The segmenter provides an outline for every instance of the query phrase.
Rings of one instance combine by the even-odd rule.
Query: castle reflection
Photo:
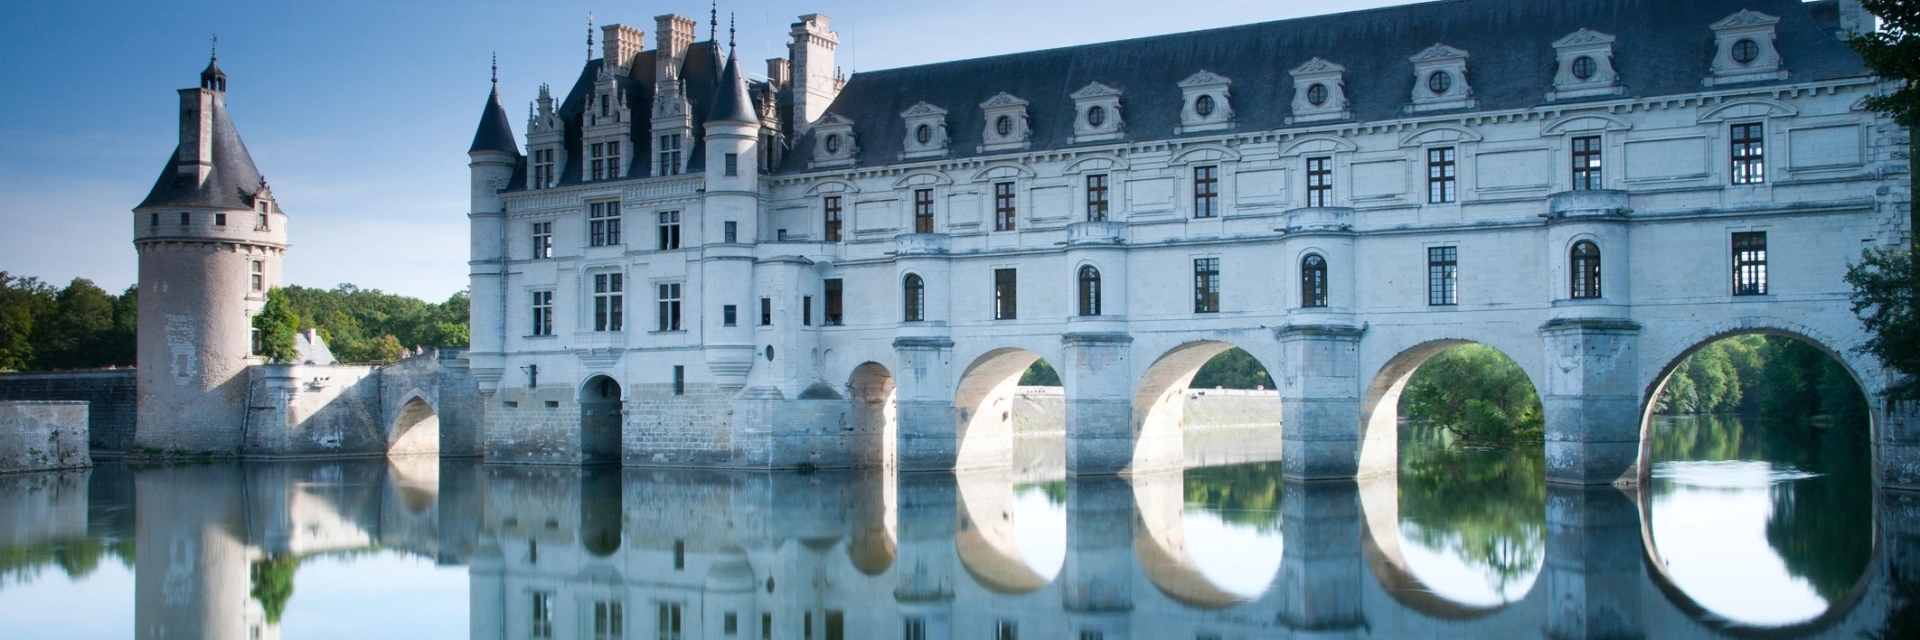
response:
[[[1124,477],[1044,479],[997,472],[906,474],[859,472],[774,473],[492,466],[450,459],[187,465],[0,478],[0,543],[11,579],[0,590],[0,609],[68,576],[131,561],[135,637],[249,639],[298,635],[286,611],[353,617],[372,612],[337,610],[318,574],[297,572],[303,559],[333,558],[355,582],[399,582],[409,565],[356,560],[391,553],[467,571],[464,593],[420,591],[390,606],[430,618],[430,599],[465,603],[466,620],[421,619],[391,623],[390,632],[441,637],[464,625],[470,638],[822,639],[1372,637],[1712,637],[1749,631],[1784,637],[1899,636],[1916,613],[1911,580],[1920,561],[1920,495],[1865,491],[1872,551],[1865,567],[1808,594],[1748,592],[1814,606],[1789,620],[1742,619],[1709,605],[1729,583],[1663,556],[1726,531],[1653,531],[1649,521],[1709,504],[1779,511],[1773,500],[1734,502],[1668,482],[1643,495],[1632,489],[1562,487],[1538,481],[1538,454],[1458,453],[1403,457],[1401,475],[1349,483],[1282,480],[1277,464],[1251,464]],[[65,616],[114,603],[73,603]]]

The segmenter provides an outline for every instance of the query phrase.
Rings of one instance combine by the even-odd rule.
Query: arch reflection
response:
[[[1063,566],[1067,541],[1067,518],[1064,483],[1015,484],[1008,469],[958,473],[959,515],[953,543],[961,565],[976,582],[995,593],[1020,594],[1036,591],[1053,582]]]

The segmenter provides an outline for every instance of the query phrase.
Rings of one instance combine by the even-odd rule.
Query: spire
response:
[[[593,57],[594,38],[593,37],[593,14],[589,12],[587,24],[587,35],[586,44],[587,60],[591,61]]]
[[[717,0],[712,1],[710,11],[710,36],[709,41],[717,41]]]
[[[737,56],[730,56],[726,62],[707,121],[711,123],[725,121],[758,125],[761,120],[755,115],[746,83],[738,66]]]
[[[497,53],[494,58],[493,71],[493,86],[485,106],[469,152],[490,151],[506,152],[518,155],[519,150],[505,110],[498,91],[497,80]]]
[[[220,92],[224,92],[226,87],[226,77],[217,64],[217,33],[211,37],[212,43],[210,50],[210,63],[200,74],[202,89]]]

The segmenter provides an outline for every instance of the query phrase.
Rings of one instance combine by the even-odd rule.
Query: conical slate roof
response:
[[[758,124],[760,119],[754,112],[746,83],[738,68],[736,56],[729,56],[722,73],[711,110],[707,122],[726,121]]]
[[[204,185],[196,185],[192,177],[180,175],[178,168],[180,152],[177,146],[148,196],[137,208],[158,207],[203,207],[241,209],[253,209],[253,196],[261,187],[261,177],[237,131],[229,118],[222,96],[211,101],[212,126],[211,130],[212,170]]]
[[[496,151],[518,154],[519,150],[496,86],[493,90],[486,104],[469,152]]]

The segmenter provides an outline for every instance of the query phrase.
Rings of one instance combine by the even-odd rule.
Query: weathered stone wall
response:
[[[14,401],[0,403],[0,473],[82,468],[91,466],[87,433],[88,406],[84,401]]]
[[[1277,390],[1256,391],[1252,390],[1190,389],[1186,392],[1183,427],[1187,429],[1210,429],[1222,427],[1259,427],[1276,426],[1280,423],[1280,396]],[[1014,395],[1014,429],[1016,434],[1057,433],[1065,431],[1065,396],[1061,387],[1020,387]]]
[[[254,457],[298,457],[383,455],[386,450],[378,373],[375,367],[350,365],[262,365],[249,368],[249,403],[243,455]]]
[[[0,401],[84,401],[89,403],[88,415],[89,445],[93,452],[123,452],[132,446],[136,421],[137,399],[135,370],[130,368],[113,370],[54,372],[0,373]]]

